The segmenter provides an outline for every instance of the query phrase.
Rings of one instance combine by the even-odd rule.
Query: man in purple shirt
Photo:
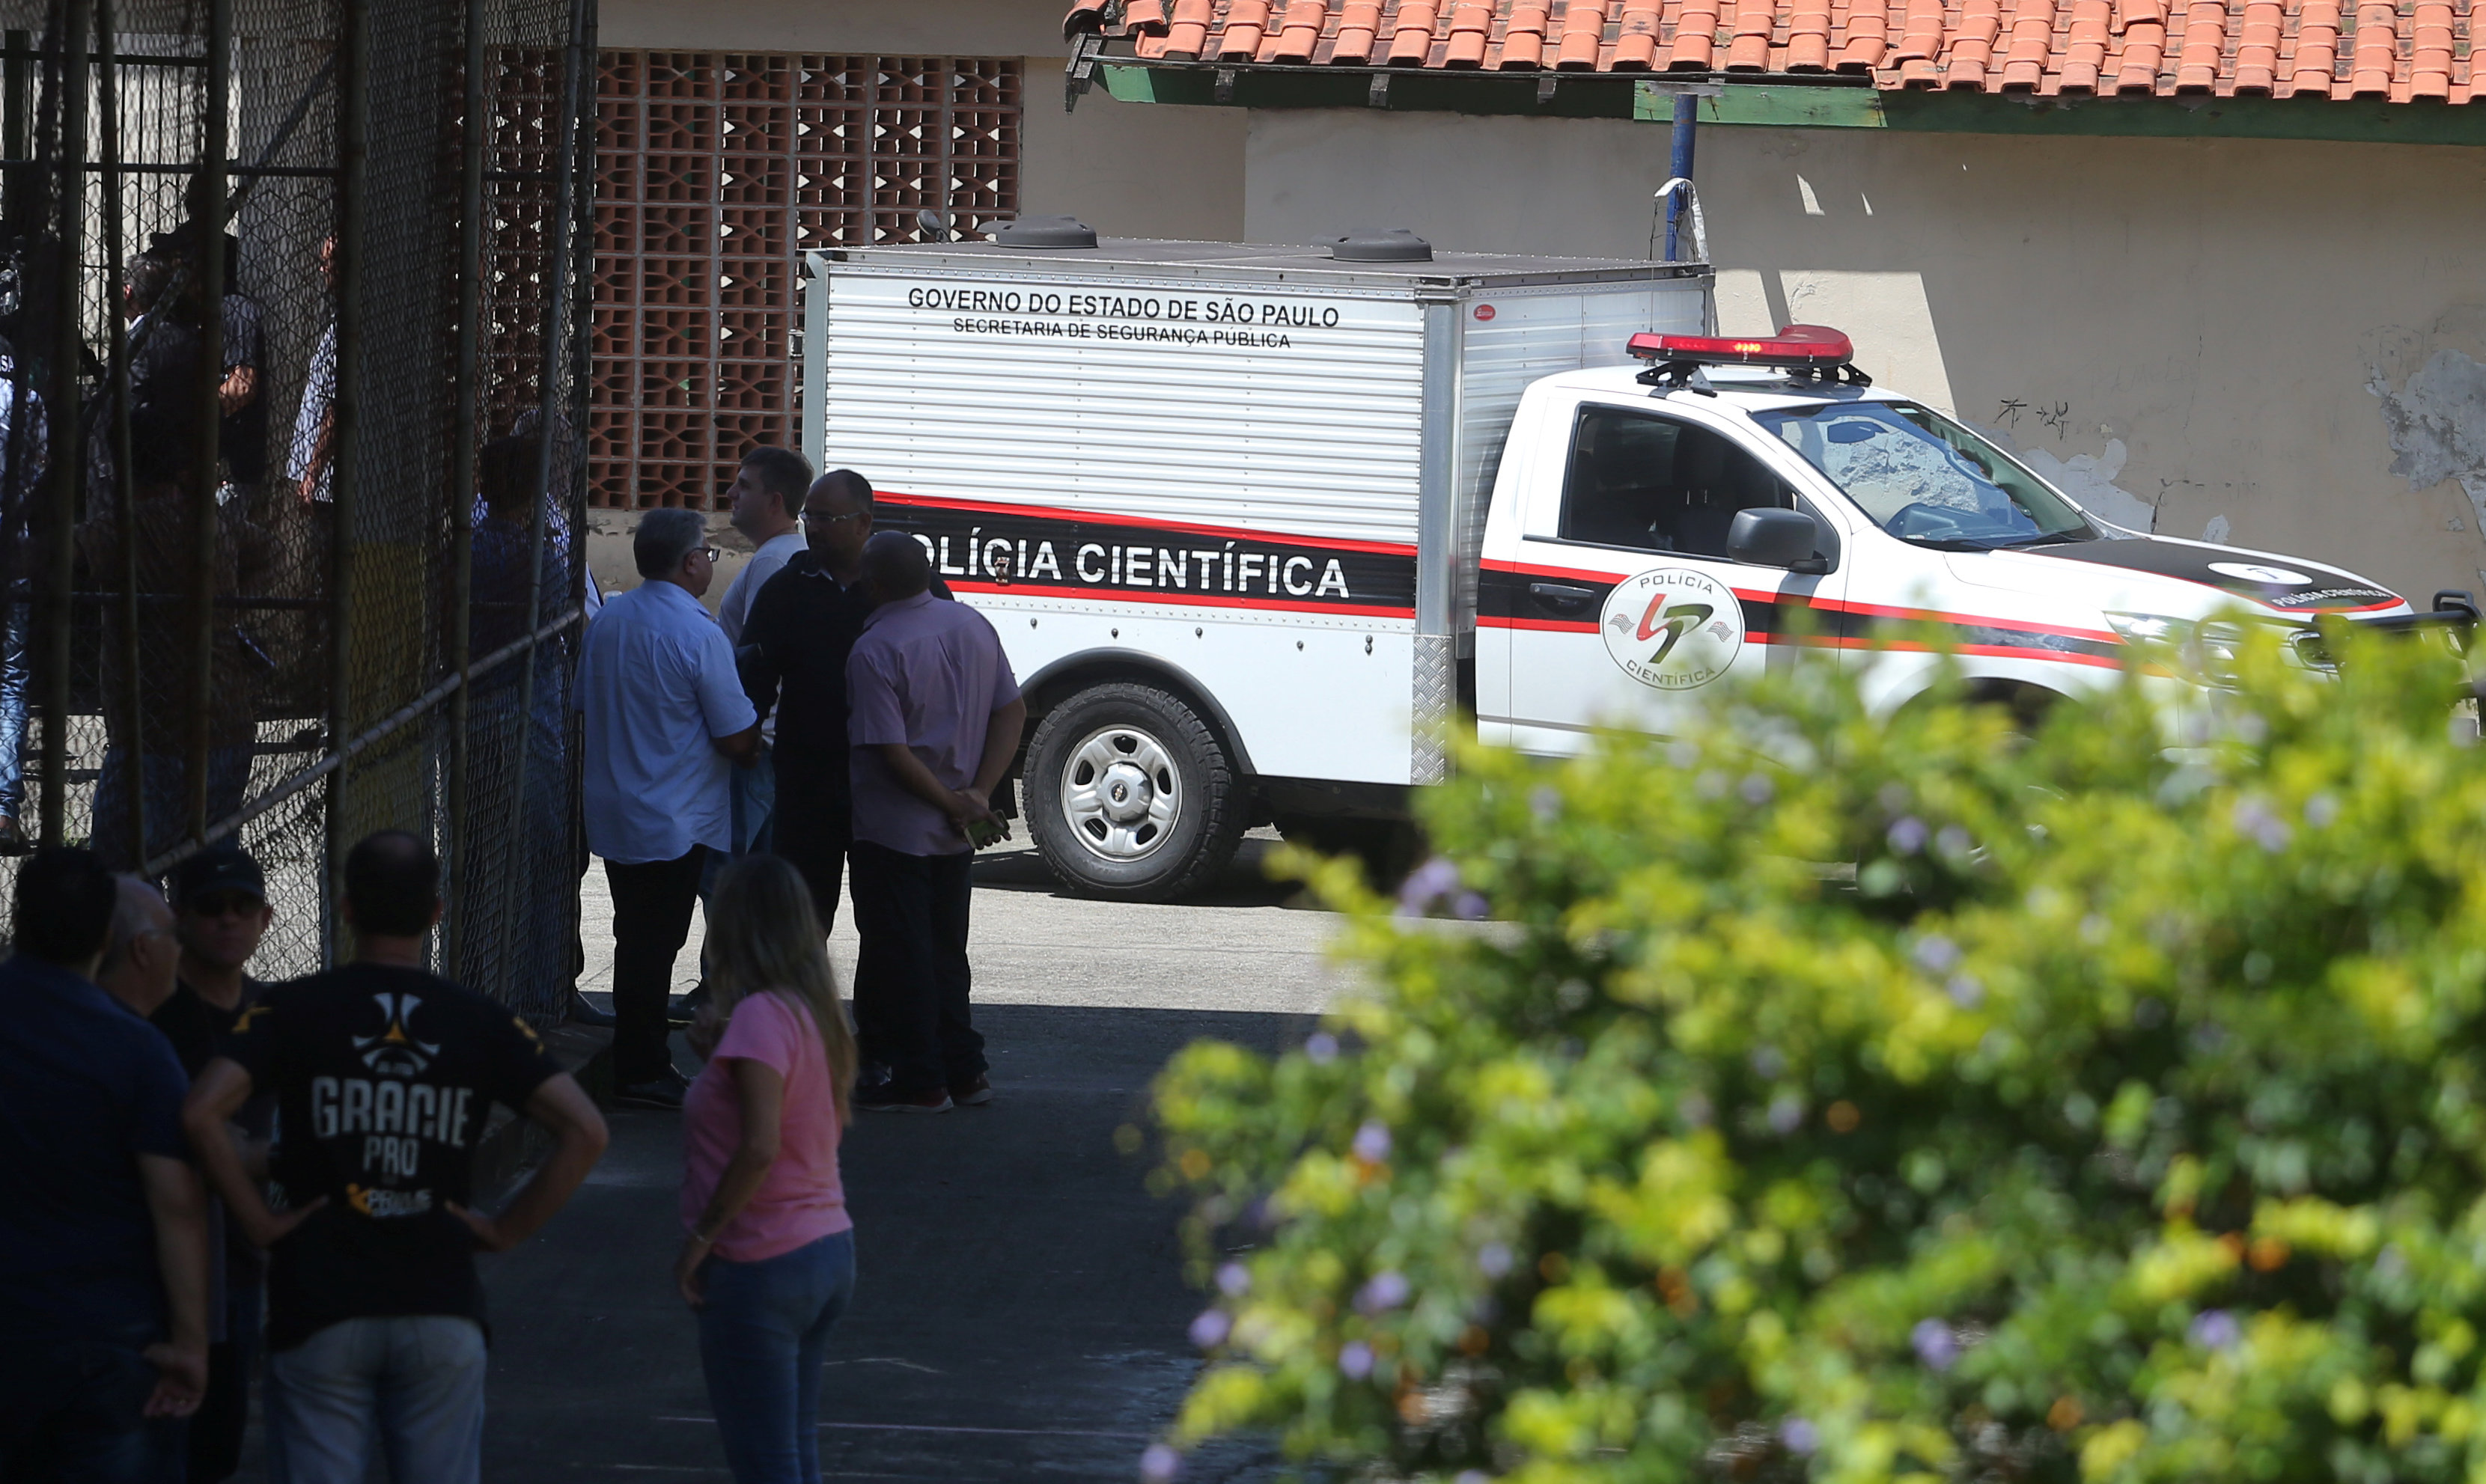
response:
[[[862,575],[876,604],[847,662],[852,808],[851,890],[861,945],[855,979],[855,1010],[863,1058],[888,1070],[855,1089],[854,1106],[882,1112],[947,1113],[955,1103],[983,1104],[992,1098],[981,1035],[971,1026],[967,948],[975,836],[1004,834],[988,801],[1015,754],[1026,714],[1016,682],[991,623],[968,605],[933,599],[926,552],[911,536],[882,532],[865,545]]]

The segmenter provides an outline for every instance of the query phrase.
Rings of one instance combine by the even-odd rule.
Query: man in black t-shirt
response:
[[[355,934],[359,956],[349,966],[267,989],[202,1075],[182,1113],[216,1189],[254,1242],[269,1250],[266,1424],[290,1484],[361,1484],[375,1429],[398,1484],[472,1484],[479,1479],[484,1371],[484,1303],[472,1253],[514,1247],[565,1204],[603,1151],[606,1129],[589,1098],[554,1062],[527,1025],[499,1003],[422,970],[424,938],[440,917],[437,862],[428,844],[401,831],[370,836],[348,854],[341,911]],[[556,1136],[556,1150],[496,1218],[469,1210],[475,1150],[496,1101],[537,1119]],[[278,1097],[278,1140],[271,1156],[270,1201],[247,1176],[227,1121],[262,1086]]]
[[[260,866],[246,851],[228,839],[184,860],[171,876],[173,924],[180,950],[175,988],[150,1019],[171,1042],[187,1075],[197,1079],[265,986],[244,973],[273,919]],[[235,1221],[220,1212],[218,1232],[221,1306],[212,1305],[207,1391],[187,1431],[187,1484],[216,1484],[238,1471],[248,1414],[250,1378],[258,1369],[262,1347],[266,1260]],[[232,1120],[253,1178],[263,1178],[276,1099],[262,1087]]]

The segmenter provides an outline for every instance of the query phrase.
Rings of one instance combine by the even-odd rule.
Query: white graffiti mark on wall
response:
[[[2128,448],[2121,439],[2110,438],[2099,453],[2079,453],[2063,459],[2043,449],[2022,450],[2017,456],[2034,472],[2074,500],[2079,506],[2119,528],[2145,534],[2153,530],[2157,514],[2154,505],[2115,483],[2128,460]]]
[[[2486,368],[2460,350],[2439,349],[2395,391],[2378,368],[2373,371],[2367,389],[2378,398],[2394,457],[2389,472],[2406,480],[2413,490],[2424,491],[2449,480],[2460,483],[2486,529]]]

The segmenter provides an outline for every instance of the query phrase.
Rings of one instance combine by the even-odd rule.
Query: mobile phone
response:
[[[981,817],[968,821],[968,836],[973,849],[980,850],[1010,838],[1007,824],[995,818]]]

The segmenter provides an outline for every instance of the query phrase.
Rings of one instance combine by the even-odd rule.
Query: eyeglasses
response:
[[[712,545],[700,545],[690,549],[686,556],[702,556],[713,563],[720,556],[720,549]]]
[[[868,512],[858,510],[841,514],[807,508],[801,512],[802,521],[811,525],[831,525],[842,522],[866,518]]]

